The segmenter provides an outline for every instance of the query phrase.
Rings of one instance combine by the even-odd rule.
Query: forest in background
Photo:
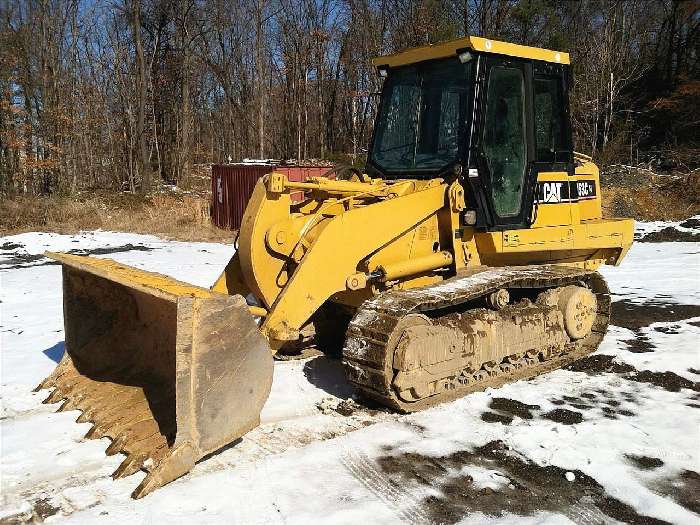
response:
[[[699,71],[700,2],[664,0],[590,0],[572,1],[526,0],[0,0],[0,198],[19,195],[72,195],[87,191],[125,191],[147,193],[165,182],[185,187],[198,165],[246,158],[307,159],[360,162],[371,132],[380,80],[369,62],[375,56],[467,34],[571,52],[574,77],[571,108],[577,150],[593,156],[601,165],[620,164],[689,172],[698,168],[700,124],[700,80]]]

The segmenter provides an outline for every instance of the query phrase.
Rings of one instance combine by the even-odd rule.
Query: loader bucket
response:
[[[106,454],[124,453],[127,457],[112,475],[117,478],[145,469],[147,476],[131,495],[137,499],[188,472],[200,458],[237,439],[259,424],[260,413],[271,389],[273,360],[268,342],[259,330],[242,297],[225,295],[156,274],[121,265],[111,260],[64,254],[46,254],[63,264],[63,293],[66,352],[56,369],[37,388],[54,388],[45,402],[50,403],[65,400],[59,410],[81,409],[77,422],[93,422],[88,438],[112,438]]]

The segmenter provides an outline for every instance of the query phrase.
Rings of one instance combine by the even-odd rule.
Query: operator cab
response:
[[[367,170],[384,178],[433,178],[458,174],[476,214],[476,227],[493,230],[529,227],[533,221],[533,206],[543,197],[537,183],[538,172],[559,172],[574,173],[571,128],[568,108],[569,58],[566,53],[522,46],[474,37],[468,37],[432,46],[416,48],[373,60],[380,74],[385,80],[367,163]]]

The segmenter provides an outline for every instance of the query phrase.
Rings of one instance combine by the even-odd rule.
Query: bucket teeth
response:
[[[59,401],[65,397],[63,391],[57,387],[56,387],[43,402],[45,404],[53,404]]]
[[[98,439],[104,436],[102,434],[97,423],[95,423],[88,431],[84,436],[84,439]]]
[[[84,411],[85,417],[78,422],[94,421],[102,425],[106,428],[125,417],[125,414],[131,413],[135,407],[144,402],[141,396],[133,396],[125,400],[121,397],[107,399],[86,395]]]
[[[68,410],[72,410],[74,407],[74,403],[70,400],[72,399],[68,398],[63,401],[63,402],[57,410],[57,412],[63,412]]]
[[[116,479],[131,475],[140,469],[146,459],[146,455],[141,453],[137,453],[133,454],[129,454],[127,457],[114,472],[112,475],[113,479]]]
[[[43,389],[47,389],[52,388],[56,386],[58,378],[64,374],[72,369],[72,364],[68,358],[65,355],[64,357],[54,371],[48,376],[38,385],[34,388],[33,392],[37,392]]]
[[[55,385],[54,380],[52,376],[49,376],[33,389],[32,392],[39,392],[40,390],[52,388]]]
[[[94,416],[93,415],[94,413],[92,409],[86,409],[80,414],[76,420],[76,423],[79,423],[90,422],[94,420]]]
[[[148,494],[154,490],[160,487],[163,483],[159,480],[155,478],[152,474],[148,474],[146,477],[132,493],[131,498],[138,499]]]
[[[168,448],[166,438],[156,430],[155,430],[149,434],[143,434],[143,436],[134,436],[125,443],[123,450],[129,453],[135,453],[140,452],[145,453],[153,460],[148,463],[152,464],[156,458],[156,453],[161,447]]]
[[[58,410],[62,412],[71,410],[82,409],[83,402],[86,398],[86,396],[78,394],[65,393],[65,400]]]
[[[106,450],[106,455],[110,456],[115,454],[121,451],[126,443],[127,439],[127,434],[123,433],[117,436],[108,447]]]

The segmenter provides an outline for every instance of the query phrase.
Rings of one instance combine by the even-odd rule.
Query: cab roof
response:
[[[515,57],[549,62],[559,64],[570,64],[569,53],[515,44],[473,36],[469,36],[435,44],[411,48],[398,53],[379,57],[372,60],[373,65],[377,67],[385,66],[394,67],[457,55],[458,51],[471,50],[479,52],[497,54]]]

